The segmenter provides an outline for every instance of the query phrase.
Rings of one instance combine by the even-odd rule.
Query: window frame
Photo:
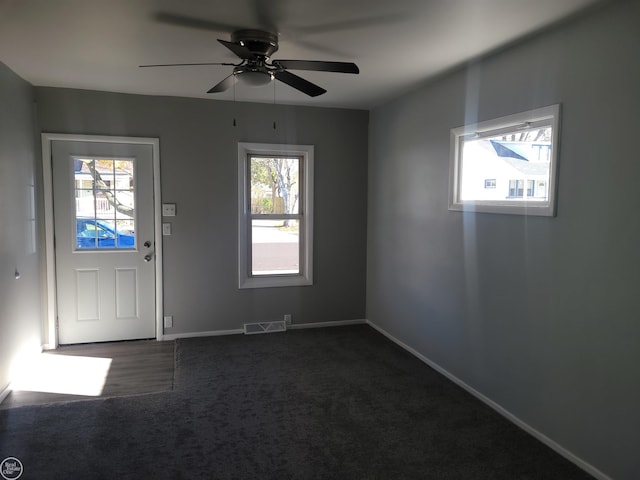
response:
[[[558,159],[560,131],[560,104],[548,106],[493,119],[451,129],[450,138],[449,210],[484,213],[510,214],[542,216],[556,216],[557,179]],[[508,200],[464,200],[460,198],[462,179],[461,165],[462,161],[461,155],[463,142],[470,139],[480,139],[527,129],[536,129],[548,126],[552,128],[551,151],[549,164],[548,197],[547,201]]]
[[[72,226],[73,254],[100,253],[114,252],[119,253],[139,251],[138,244],[139,239],[137,230],[138,222],[137,184],[138,180],[138,164],[135,157],[119,156],[108,156],[104,157],[89,155],[74,155],[69,158],[74,164],[71,168],[71,187],[75,201],[79,191],[92,192],[88,197],[94,198],[94,210],[93,217],[78,217],[77,203],[74,201],[71,208],[74,221]],[[131,220],[134,226],[133,237],[134,246],[119,246],[119,234],[117,213],[114,212],[114,218],[99,218],[95,202],[97,193],[102,190],[110,190],[117,198],[117,192],[130,191],[133,196],[133,216]],[[88,188],[78,187],[75,168],[74,162],[87,160],[95,162],[105,160],[114,162],[113,173],[114,177],[113,186],[111,180],[102,180],[108,189],[96,188],[96,180],[89,180],[92,186]],[[98,226],[97,221],[113,222],[114,242],[114,247],[99,247],[99,237],[95,237],[95,247],[78,247],[77,221],[83,219],[91,220],[95,223],[96,231],[105,229]],[[115,176],[117,161],[132,162],[132,174],[130,180],[134,180],[129,190],[116,187]]]
[[[273,144],[238,142],[238,287],[242,289],[297,286],[313,285],[313,179],[314,145]],[[278,157],[297,157],[301,158],[300,171],[302,178],[300,182],[300,190],[299,213],[294,215],[289,214],[277,215],[281,217],[293,217],[300,222],[300,274],[275,274],[254,276],[249,271],[251,263],[250,258],[252,254],[251,231],[250,223],[260,215],[251,213],[250,190],[250,160],[251,156]]]

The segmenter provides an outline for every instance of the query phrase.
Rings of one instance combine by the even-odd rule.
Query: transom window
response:
[[[312,184],[313,146],[251,144],[239,143],[239,288],[249,288],[278,286],[309,285],[312,281]]]
[[[550,216],[555,215],[555,187],[558,135],[559,105],[551,106],[479,123],[456,128],[451,131],[450,194],[449,209],[494,213],[507,213]]]

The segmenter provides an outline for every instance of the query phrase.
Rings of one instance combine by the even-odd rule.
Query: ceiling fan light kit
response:
[[[246,85],[252,87],[260,87],[269,84],[275,77],[269,72],[265,72],[257,70],[244,70],[240,71],[234,72],[234,76],[244,83]]]
[[[231,41],[218,39],[218,42],[225,46],[241,60],[239,64],[221,63],[159,64],[149,65],[141,65],[141,67],[156,67],[206,65],[222,65],[233,66],[233,72],[206,93],[217,93],[225,91],[232,86],[237,78],[248,86],[257,87],[267,85],[274,79],[282,82],[312,97],[324,94],[327,90],[287,70],[302,70],[358,74],[359,70],[356,63],[300,60],[270,60],[271,55],[278,51],[278,35],[268,31],[249,29],[235,30],[231,35]]]

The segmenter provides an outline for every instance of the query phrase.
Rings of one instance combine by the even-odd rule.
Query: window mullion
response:
[[[304,216],[301,214],[259,214],[249,213],[248,215],[251,220],[270,220],[268,219],[277,220],[281,219],[288,220],[292,219],[295,220],[302,218]]]

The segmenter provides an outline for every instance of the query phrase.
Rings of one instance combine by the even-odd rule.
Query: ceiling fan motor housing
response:
[[[257,56],[269,58],[274,53],[278,50],[278,35],[273,33],[259,30],[254,30],[248,29],[246,30],[239,30],[232,33],[231,37],[231,41],[241,45],[248,49],[252,53]]]
[[[359,70],[355,63],[300,60],[288,60],[270,61],[271,56],[278,51],[278,33],[254,29],[242,29],[234,31],[231,35],[231,41],[217,39],[220,43],[234,54],[242,61],[238,64],[230,63],[216,63],[210,62],[204,63],[149,65],[141,65],[147,67],[209,65],[225,65],[234,67],[232,73],[206,92],[217,93],[225,91],[235,84],[235,79],[240,79],[246,84],[252,86],[262,86],[277,80],[307,95],[314,97],[326,93],[325,89],[289,71],[289,69],[357,74]],[[185,19],[179,16],[178,23],[183,24]],[[200,26],[201,22],[194,22]]]

